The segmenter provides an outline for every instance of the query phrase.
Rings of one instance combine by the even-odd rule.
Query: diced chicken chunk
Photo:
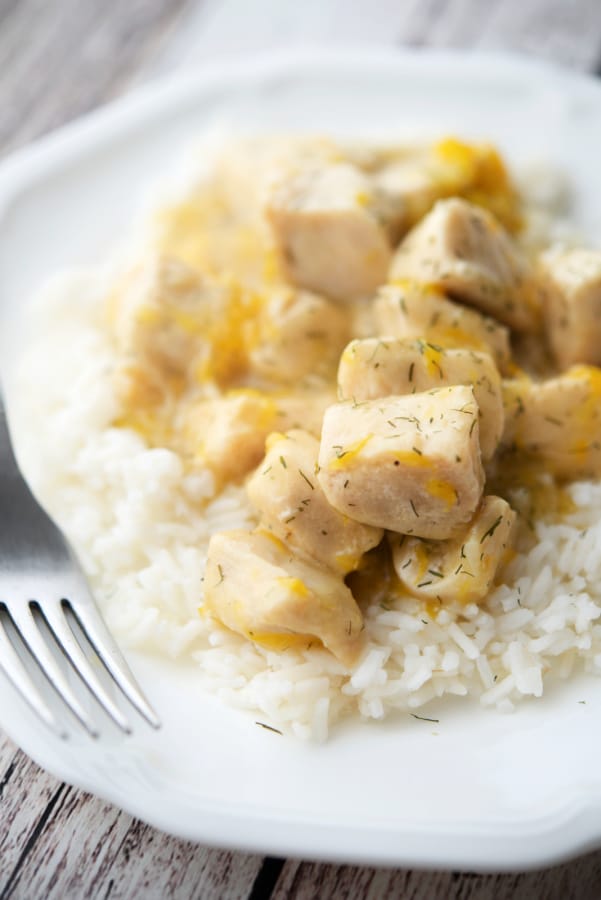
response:
[[[574,249],[561,252],[550,252],[541,257],[541,266],[546,291],[545,302],[545,321],[548,340],[558,364],[563,368],[578,363],[601,364],[601,250]]]
[[[342,159],[340,147],[327,137],[276,135],[239,138],[235,142],[220,143],[216,148],[212,181],[220,190],[225,208],[235,213],[237,220],[250,221],[255,225],[273,186],[282,178],[282,174],[294,169],[316,168],[338,162]]]
[[[218,482],[238,481],[259,464],[263,457],[266,437],[276,426],[277,416],[277,406],[273,396],[254,390],[246,389],[232,392],[223,397],[198,403],[189,411],[184,427],[184,440],[194,459],[213,470]]]
[[[361,155],[355,152],[355,159],[361,167],[369,170],[375,190],[379,198],[380,217],[389,229],[393,241],[425,215],[437,199],[459,195],[493,212],[503,224],[513,230],[520,221],[519,199],[498,152],[490,144],[468,143],[449,137],[431,146],[404,147],[401,153],[398,148],[382,148],[376,153]]]
[[[373,338],[352,341],[341,356],[338,373],[339,396],[356,402],[394,395],[417,393],[441,386],[462,384],[471,386],[479,409],[479,431],[483,459],[490,459],[495,451],[503,431],[504,413],[501,392],[501,379],[490,355],[470,350],[446,349],[423,340],[398,340],[386,338]]]
[[[346,342],[349,331],[348,317],[339,306],[315,294],[305,291],[281,291],[276,293],[261,311],[258,321],[258,333],[249,357],[251,371],[271,381],[289,383],[309,377],[325,378],[334,373],[339,355]]]
[[[298,559],[273,535],[263,532],[230,531],[216,534],[210,539],[204,584],[205,600],[208,610],[228,628],[268,648],[282,650],[292,646],[308,648],[319,639],[346,667],[355,664],[364,646],[363,622],[361,613],[350,591],[340,577],[324,569]]]
[[[183,375],[198,351],[208,310],[221,308],[225,290],[219,285],[202,278],[195,270],[175,260],[157,258],[150,263],[131,271],[118,294],[113,298],[109,312],[120,349],[131,357],[165,375]]]
[[[194,461],[207,466],[213,471],[218,483],[224,483],[231,480],[238,481],[254,469],[264,457],[266,437],[273,431],[301,426],[319,436],[324,411],[333,401],[333,392],[302,392],[288,396],[267,393],[252,389],[238,389],[214,399],[197,402],[188,410],[182,423],[183,449]]]
[[[590,366],[576,366],[557,377],[541,382],[535,382],[527,378],[504,381],[502,386],[505,411],[505,424],[502,447],[539,459],[544,463],[545,469],[559,476],[568,478],[595,477],[601,475],[601,369]]]
[[[481,498],[484,478],[479,445],[478,412],[472,389],[465,386],[453,386],[413,395],[395,396],[358,403],[347,401],[332,406],[325,412],[319,458],[319,480],[330,503],[342,513],[363,523],[421,537],[444,539],[452,536],[470,520]]]
[[[445,347],[464,348],[488,352],[492,355],[500,372],[507,371],[510,359],[509,331],[505,326],[474,310],[449,300],[437,289],[419,285],[415,281],[385,286],[380,289],[374,305],[378,333],[401,338],[421,338]]]
[[[405,535],[389,534],[394,569],[401,583],[414,595],[430,601],[471,603],[481,601],[490,591],[497,571],[504,561],[512,543],[515,529],[516,515],[507,502],[499,497],[489,496],[484,498],[471,523],[460,536],[447,541],[427,541]]]
[[[342,163],[327,166],[292,169],[272,191],[266,209],[282,259],[291,280],[299,286],[342,301],[369,295],[385,281],[391,255],[387,236],[374,211],[372,191],[368,178],[351,165]]]
[[[428,164],[428,158],[423,155],[414,155],[388,162],[372,175],[372,184],[378,199],[380,217],[388,230],[393,243],[427,212],[432,205],[444,192],[442,185],[435,180]]]
[[[383,535],[382,530],[361,524],[341,514],[329,504],[316,476],[319,441],[303,430],[293,430],[284,434],[272,434],[267,441],[268,451],[264,461],[247,484],[249,499],[261,514],[261,527],[269,530],[302,556],[310,558],[344,576],[357,567],[364,553],[379,543]]]
[[[408,279],[435,286],[519,331],[534,330],[538,324],[540,311],[540,287],[535,281],[524,258],[494,217],[485,210],[460,199],[452,198],[437,203],[432,210],[406,237],[396,252],[390,268],[390,280]]]
[[[276,404],[276,421],[273,430],[283,432],[293,429],[302,429],[317,437],[321,434],[322,421],[325,411],[336,399],[334,388],[315,390],[295,391],[288,394],[279,394],[275,396]]]

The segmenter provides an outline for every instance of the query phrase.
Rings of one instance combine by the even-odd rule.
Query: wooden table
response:
[[[7,152],[148,79],[207,58],[306,43],[452,46],[518,50],[601,75],[601,0],[365,0],[111,0],[0,0],[0,146]],[[601,851],[556,868],[534,873],[495,875],[423,872],[339,866],[261,857],[210,849],[166,836],[107,803],[69,787],[43,772],[8,740],[0,736],[0,899],[77,898],[245,898],[324,898],[413,898],[417,900],[555,898],[601,898]]]

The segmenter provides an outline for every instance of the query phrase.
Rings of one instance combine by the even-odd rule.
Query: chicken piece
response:
[[[258,334],[249,356],[250,369],[256,374],[273,382],[286,383],[297,382],[305,378],[331,378],[335,370],[338,357],[348,338],[349,330],[347,315],[339,306],[315,294],[305,291],[284,290],[274,294],[261,311],[258,321]]]
[[[434,178],[429,163],[429,157],[423,153],[389,161],[372,175],[372,185],[377,201],[380,218],[387,228],[393,245],[397,243],[401,236],[421,218],[444,193],[443,185]]]
[[[198,272],[178,261],[159,257],[129,273],[120,291],[112,298],[109,313],[120,351],[166,376],[184,374],[198,351],[208,313],[222,306],[226,289],[201,277]]]
[[[234,390],[222,397],[197,403],[188,411],[183,423],[182,432],[184,444],[196,462],[209,467],[220,484],[240,480],[260,463],[264,456],[266,436],[277,426],[277,400],[271,395],[251,389]]]
[[[423,340],[398,340],[386,338],[372,338],[352,341],[341,356],[338,373],[339,397],[357,402],[393,395],[417,393],[446,385],[471,385],[479,410],[479,430],[482,455],[485,460],[492,458],[503,432],[504,414],[501,392],[501,379],[490,355],[470,350],[446,349]]]
[[[562,369],[577,363],[601,364],[601,250],[574,249],[561,252],[551,252],[541,256],[541,270],[546,291],[545,298],[545,323],[548,340],[556,360]]]
[[[520,200],[500,156],[494,147],[488,144],[468,143],[449,137],[428,147],[384,148],[363,158],[356,153],[357,164],[370,171],[374,188],[379,200],[380,217],[389,230],[394,244],[400,235],[423,217],[437,200],[458,195],[490,210],[508,229],[515,230],[521,223]]]
[[[337,399],[333,388],[315,390],[302,390],[274,395],[276,403],[276,421],[272,431],[285,432],[291,429],[303,429],[316,437],[320,436],[324,412]]]
[[[383,287],[379,291],[374,306],[378,333],[401,338],[420,338],[445,347],[471,349],[491,353],[500,372],[507,372],[510,361],[509,330],[488,316],[449,300],[439,290],[411,282],[405,282]]]
[[[480,500],[484,480],[479,443],[478,410],[471,387],[453,386],[418,394],[389,397],[357,403],[347,401],[332,406],[325,412],[320,450],[318,479],[330,503],[341,512],[360,522],[402,533],[437,539],[450,538],[470,520]]]
[[[212,181],[216,184],[226,210],[235,215],[236,220],[257,224],[270,192],[286,173],[293,169],[326,166],[340,162],[342,158],[341,150],[331,139],[312,135],[282,136],[269,136],[238,137],[235,141],[218,143],[211,171]]]
[[[259,465],[265,454],[265,440],[272,431],[301,427],[319,436],[324,411],[335,399],[331,391],[306,391],[291,395],[267,393],[253,389],[245,388],[231,391],[220,397],[194,403],[184,414],[180,430],[184,452],[198,463],[208,466],[213,472],[219,484],[240,480]]]
[[[465,303],[475,307],[518,331],[531,331],[537,328],[540,316],[541,291],[521,253],[492,215],[485,210],[457,198],[437,202],[432,210],[406,237],[396,252],[390,268],[390,280],[408,279],[435,286]]]
[[[385,280],[391,256],[391,252],[386,233],[377,219],[373,194],[368,178],[351,164],[341,163],[327,166],[293,167],[271,192],[265,210],[289,278],[299,286],[342,301],[368,296]]]
[[[276,535],[301,556],[315,561],[344,576],[357,567],[363,554],[380,542],[383,535],[382,530],[361,524],[339,513],[328,502],[316,477],[319,440],[302,430],[292,430],[284,434],[273,433],[268,439],[266,459],[246,485],[249,499],[261,514],[261,526]]]
[[[525,378],[502,381],[502,386],[505,415],[505,425],[501,447],[533,457],[543,462],[546,470],[558,476],[567,478],[596,477],[601,474],[601,369],[590,366],[577,366],[554,378],[539,383]]]
[[[283,650],[291,647],[308,648],[318,640],[346,666],[351,667],[356,663],[364,646],[364,629],[362,615],[350,591],[339,576],[318,566],[298,559],[275,536],[265,532],[230,531],[214,534],[210,540],[204,583],[205,603],[209,611],[230,629],[269,649]]]
[[[400,582],[414,595],[428,601],[436,600],[442,603],[457,601],[467,604],[480,601],[487,595],[492,585],[497,571],[502,564],[512,543],[515,529],[516,514],[504,499],[494,496],[484,498],[474,517],[465,531],[458,537],[444,541],[425,541],[418,538],[389,533],[388,537],[392,552],[393,565]]]
[[[235,280],[210,278],[178,261],[159,257],[150,264],[132,271],[119,291],[110,299],[109,314],[119,346],[127,358],[127,364],[160,386],[182,388],[188,378],[198,381],[212,381],[227,387],[246,372],[248,335],[260,309],[261,298],[252,292],[242,289]]]

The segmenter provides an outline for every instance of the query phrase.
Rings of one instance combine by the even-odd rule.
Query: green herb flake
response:
[[[504,516],[500,515],[486,532],[482,536],[480,540],[481,545],[487,537],[492,537],[494,533],[502,521]]]
[[[282,736],[283,732],[276,728],[260,721],[256,721],[255,724],[263,728],[264,729]]]
[[[310,480],[300,468],[298,469],[299,473],[301,476],[307,483],[311,489],[311,491],[315,489],[313,484]]]

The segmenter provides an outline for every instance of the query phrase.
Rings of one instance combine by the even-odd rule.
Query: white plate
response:
[[[345,725],[323,746],[307,746],[257,727],[250,715],[226,708],[196,688],[193,671],[134,654],[130,660],[165,723],[157,734],[142,725],[126,740],[109,731],[96,743],[81,736],[62,743],[41,727],[8,686],[0,685],[0,725],[38,762],[59,777],[114,802],[163,830],[205,843],[269,853],[370,863],[513,870],[548,863],[598,844],[601,838],[601,682],[580,676],[506,717],[467,703],[445,703],[429,715],[440,719],[438,725],[404,716],[381,725]],[[14,311],[56,268],[100,259],[127,224],[140,193],[216,114],[246,128],[317,129],[360,134],[386,133],[483,136],[497,141],[514,162],[537,156],[565,166],[573,177],[576,194],[575,220],[590,234],[601,236],[601,87],[590,80],[512,58],[445,54],[306,53],[218,67],[150,89],[68,128],[6,162],[0,172],[0,282],[6,363]]]

